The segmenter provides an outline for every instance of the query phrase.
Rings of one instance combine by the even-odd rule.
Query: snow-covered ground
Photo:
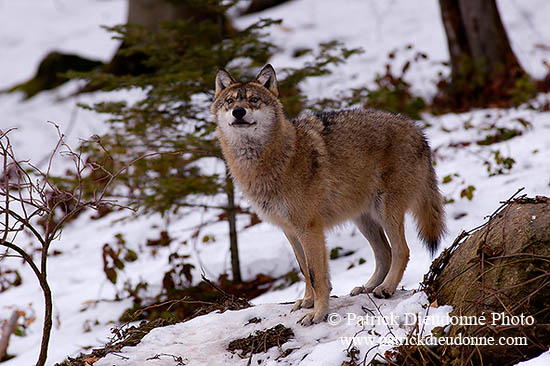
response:
[[[377,352],[382,354],[392,347],[394,340],[405,339],[418,314],[419,318],[427,314],[427,298],[423,292],[415,293],[399,291],[389,300],[378,300],[369,295],[361,295],[357,298],[345,297],[331,299],[334,310],[325,324],[305,328],[295,324],[302,316],[301,312],[289,313],[291,305],[268,304],[239,311],[228,311],[224,313],[199,317],[187,322],[155,330],[148,334],[139,347],[131,347],[116,355],[110,355],[94,364],[99,366],[148,364],[153,365],[174,365],[171,355],[178,355],[184,359],[184,364],[195,365],[207,365],[213,363],[227,365],[245,365],[248,357],[243,360],[240,356],[226,351],[227,346],[233,339],[244,338],[258,330],[264,330],[280,323],[293,328],[294,338],[283,345],[282,350],[294,349],[287,357],[281,357],[281,351],[276,347],[271,348],[268,353],[255,355],[252,360],[257,364],[302,365],[340,365],[346,356],[345,350],[352,344],[352,337],[356,336],[353,344],[365,351],[381,341],[377,334],[384,338],[385,344],[370,351],[370,358]],[[424,328],[423,334],[429,334],[434,327],[447,325],[444,321],[451,307],[446,306],[437,308],[429,308],[429,319],[434,322]],[[254,317],[262,320],[257,323],[249,323]],[[156,355],[162,355],[157,360],[149,359]],[[372,313],[363,310],[362,306],[367,307]],[[123,360],[120,355],[129,358]]]
[[[165,228],[176,240],[153,256],[141,255],[136,262],[128,264],[118,283],[145,279],[152,284],[159,284],[168,267],[167,254],[174,251],[191,255],[190,262],[195,264],[194,278],[198,280],[202,272],[212,279],[230,270],[226,224],[220,223],[203,230],[217,239],[215,243],[182,243],[205,217],[200,212],[169,223],[159,217],[140,217],[135,221],[114,222],[122,213],[93,221],[87,213],[70,223],[53,247],[62,253],[49,258],[49,277],[54,299],[54,322],[48,366],[88,348],[104,344],[123,309],[130,305],[129,301],[111,301],[118,290],[105,278],[100,250],[105,243],[113,243],[115,234],[122,233],[128,246],[136,250],[145,246],[146,239],[158,236],[159,228]],[[456,202],[446,205],[449,231],[442,244],[447,247],[461,230],[473,228],[521,186],[529,196],[550,194],[550,114],[519,107],[515,110],[483,110],[457,115],[423,116],[431,125],[425,131],[435,152],[439,179],[449,175],[453,180],[440,186],[444,195]],[[270,61],[277,68],[295,66],[304,61],[290,57],[293,50],[336,39],[345,42],[347,47],[362,47],[366,52],[352,59],[329,76],[302,85],[312,97],[330,96],[341,90],[371,83],[376,72],[381,72],[389,51],[411,44],[428,54],[430,61],[414,66],[408,74],[415,90],[428,97],[434,91],[433,82],[440,68],[439,61],[447,59],[447,49],[436,0],[363,1],[297,0],[259,14],[236,19],[237,26],[246,26],[260,17],[284,18],[284,23],[270,32],[275,42],[285,48]],[[361,327],[343,323],[337,326],[326,323],[304,329],[294,323],[304,312],[289,314],[289,306],[277,303],[292,301],[302,294],[304,283],[300,282],[282,290],[269,292],[252,301],[256,306],[242,311],[207,315],[188,322],[153,331],[136,349],[123,349],[123,355],[132,359],[111,356],[96,365],[138,365],[145,359],[161,353],[183,356],[189,365],[226,364],[245,365],[248,361],[224,350],[230,340],[281,323],[293,328],[296,338],[282,348],[300,348],[279,361],[283,364],[321,365],[342,363],[347,346],[338,337],[352,337]],[[31,77],[42,56],[54,48],[104,60],[111,56],[118,44],[99,26],[124,22],[126,9],[124,0],[0,0],[0,90]],[[40,163],[54,146],[58,135],[47,121],[56,122],[68,136],[68,141],[73,147],[82,139],[105,131],[104,117],[77,108],[76,103],[104,100],[107,94],[101,93],[60,100],[76,87],[73,82],[57,90],[43,93],[25,102],[20,95],[0,94],[0,129],[18,127],[11,135],[18,156]],[[513,47],[525,68],[536,78],[547,72],[541,60],[550,60],[549,42],[550,38],[550,3],[546,0],[499,0],[498,4]],[[364,238],[351,226],[345,226],[328,234],[327,245],[329,249],[339,246],[355,253],[330,262],[333,291],[340,298],[331,300],[331,311],[345,317],[348,312],[364,316],[361,306],[377,312],[376,307],[366,295],[351,299],[346,293],[370,276],[374,266],[372,253]],[[19,309],[36,318],[27,328],[23,337],[12,337],[8,351],[16,357],[4,363],[9,366],[34,364],[39,349],[43,308],[40,289],[30,270],[18,259],[8,258],[0,262],[2,268],[18,268],[24,283],[0,294],[0,319],[7,318],[13,309]],[[292,251],[280,230],[267,224],[259,224],[240,233],[240,248],[243,276],[252,280],[259,272],[279,277],[297,267]],[[412,294],[432,261],[417,239],[414,224],[408,219],[406,233],[411,250],[411,259],[397,296],[388,300],[375,300],[383,314],[425,313],[444,315],[450,309],[427,307],[427,301],[421,293]],[[485,129],[490,124],[522,130],[523,134],[508,141],[486,146],[471,145],[461,148],[451,147],[456,143],[480,140],[492,132]],[[486,161],[495,169],[494,153],[497,149],[502,155],[516,160],[509,174],[489,176]],[[267,364],[275,363],[278,350],[273,349],[265,355],[253,356]],[[546,353],[537,359],[521,365],[547,365],[550,361],[550,355]],[[169,356],[147,361],[152,365],[173,365],[174,361]],[[461,190],[469,186],[476,187],[471,201],[460,197]],[[244,326],[251,317],[261,317],[261,323]],[[383,335],[389,332],[386,326],[375,326],[374,330]],[[118,93],[117,98],[135,98],[134,93]],[[394,326],[392,330],[400,337],[406,329]],[[365,344],[360,347],[362,357],[372,345]],[[369,353],[369,358],[387,348],[381,347]],[[527,129],[518,121],[529,121]],[[541,102],[550,98],[543,95],[538,98]],[[360,257],[367,261],[359,266]]]

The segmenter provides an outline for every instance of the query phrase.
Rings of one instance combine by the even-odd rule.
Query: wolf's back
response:
[[[368,179],[376,187],[368,187],[372,194],[376,191],[387,193],[404,202],[410,202],[406,208],[412,211],[416,219],[419,235],[430,252],[434,254],[445,231],[445,219],[442,196],[439,191],[435,172],[432,163],[431,150],[425,137],[415,122],[404,116],[384,111],[365,109],[323,112],[312,115],[310,119],[301,119],[296,122],[298,127],[304,129],[315,129],[320,133],[337,163],[332,168],[331,173],[339,173],[347,179],[353,176],[362,176],[366,175],[379,176],[379,181]],[[345,185],[339,184],[334,189]]]

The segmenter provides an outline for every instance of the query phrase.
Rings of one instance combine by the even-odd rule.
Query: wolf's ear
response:
[[[278,96],[278,89],[276,75],[275,71],[271,65],[267,64],[259,73],[256,78],[255,82],[256,82],[262,85],[276,96]]]
[[[222,91],[229,86],[237,82],[231,75],[231,74],[221,67],[217,72],[215,82],[215,98],[217,98]]]

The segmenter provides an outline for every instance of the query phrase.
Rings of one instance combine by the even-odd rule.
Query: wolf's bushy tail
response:
[[[413,213],[416,219],[419,235],[432,256],[434,255],[438,248],[441,237],[446,233],[445,216],[443,205],[443,201],[442,196],[438,188],[434,170],[430,162],[428,175],[426,182],[423,186],[415,206],[413,209]]]

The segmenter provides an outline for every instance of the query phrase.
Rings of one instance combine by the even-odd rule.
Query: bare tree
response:
[[[52,295],[47,276],[47,264],[48,252],[54,240],[58,238],[65,224],[88,207],[96,209],[103,205],[116,205],[116,203],[104,199],[107,187],[125,167],[113,173],[96,164],[84,163],[79,153],[75,153],[64,141],[64,137],[56,126],[59,135],[59,139],[49,158],[47,169],[42,171],[30,162],[20,160],[16,157],[8,135],[14,130],[0,131],[0,162],[3,172],[0,178],[0,247],[6,248],[0,255],[0,260],[14,256],[19,256],[29,265],[39,282],[43,294],[45,307],[42,338],[40,352],[36,365],[41,366],[46,362],[49,342],[52,326]],[[70,158],[73,164],[72,169],[78,182],[73,189],[61,189],[52,182],[51,168],[54,160],[60,155]],[[106,181],[99,190],[93,193],[91,198],[85,199],[83,177],[87,170],[103,170]],[[20,242],[27,241],[30,236],[40,247],[39,258],[35,259],[30,248],[25,248]],[[25,236],[24,240],[19,240],[21,236]]]

